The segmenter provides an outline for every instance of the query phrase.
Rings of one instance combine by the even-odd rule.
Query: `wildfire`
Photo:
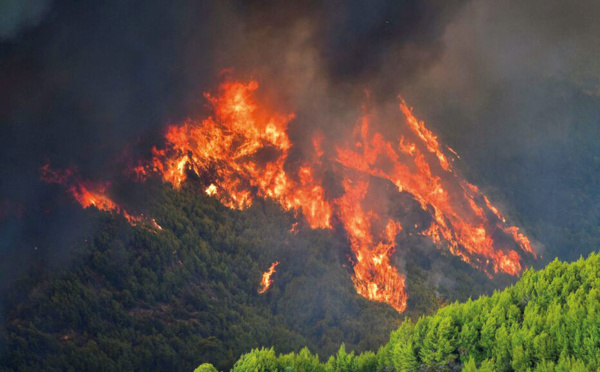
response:
[[[530,243],[526,236],[516,227],[505,225],[505,219],[476,186],[470,184],[455,174],[447,158],[441,150],[437,138],[420,122],[413,116],[411,111],[402,100],[400,107],[412,132],[412,136],[401,137],[397,148],[379,133],[372,133],[368,116],[363,117],[361,126],[354,132],[358,138],[353,147],[344,148],[338,147],[338,161],[346,167],[372,176],[389,180],[401,191],[407,191],[419,202],[424,211],[432,210],[433,224],[421,234],[429,236],[433,242],[440,246],[445,242],[451,253],[458,256],[466,262],[485,271],[489,276],[500,271],[514,276],[522,271],[521,256],[510,248],[513,244],[522,251],[535,256]],[[500,232],[513,238],[512,244],[503,244],[493,237]]]
[[[272,283],[272,281],[271,276],[276,272],[275,269],[279,262],[275,261],[270,267],[267,271],[263,272],[262,277],[262,278],[259,289],[258,288],[258,293],[261,294],[265,293],[270,287]]]
[[[369,183],[365,176],[358,176],[357,179],[348,178],[343,181],[343,186],[346,193],[336,203],[339,209],[340,218],[349,236],[351,247],[356,257],[353,282],[358,293],[365,297],[375,301],[386,302],[400,312],[404,310],[406,306],[407,295],[405,291],[405,279],[390,262],[390,258],[395,249],[395,238],[402,228],[399,223],[389,218],[384,219],[373,210],[365,211],[362,205],[368,191]],[[380,231],[378,236],[374,237],[372,232],[376,224],[381,226],[382,222],[385,227]]]
[[[246,83],[223,83],[218,96],[205,95],[214,110],[215,115],[198,122],[190,120],[180,125],[169,126],[166,135],[167,149],[153,149],[153,158],[151,164],[137,168],[136,174],[147,174],[146,168],[160,174],[165,181],[171,183],[178,189],[187,176],[187,172],[210,173],[215,181],[204,192],[217,197],[222,203],[231,208],[244,209],[252,205],[254,197],[266,197],[277,201],[287,210],[302,211],[312,228],[330,228],[331,207],[324,197],[324,189],[314,177],[314,169],[308,164],[301,167],[293,180],[284,169],[291,143],[286,132],[288,123],[294,115],[272,115],[260,110],[251,99],[251,94],[259,85],[255,82]],[[255,196],[250,190],[257,190]],[[217,189],[225,192],[217,194]]]
[[[400,117],[397,136],[389,139],[373,128],[372,118],[367,112],[355,128],[352,140],[331,142],[319,131],[313,135],[313,154],[300,163],[288,161],[289,152],[293,145],[287,133],[288,125],[295,115],[278,115],[266,105],[258,105],[253,95],[259,84],[253,81],[248,83],[230,82],[223,83],[216,95],[204,94],[212,109],[212,115],[202,120],[188,120],[181,124],[168,126],[164,148],[153,148],[151,162],[136,167],[135,172],[144,177],[154,172],[178,189],[190,172],[210,177],[211,183],[203,191],[231,208],[242,209],[249,208],[257,197],[274,200],[287,210],[303,216],[311,228],[331,229],[338,222],[347,233],[355,258],[353,266],[353,282],[357,292],[368,299],[388,303],[401,313],[406,307],[405,277],[391,261],[402,226],[388,212],[387,201],[382,199],[382,184],[396,192],[408,192],[431,217],[431,224],[414,224],[420,235],[428,237],[438,246],[491,276],[499,272],[516,275],[523,269],[523,255],[536,256],[528,239],[517,227],[507,225],[501,213],[477,187],[467,182],[454,172],[452,162],[460,157],[451,149],[442,146],[437,138],[401,99],[399,106]],[[343,194],[329,197],[325,190],[325,170],[333,172]],[[263,276],[260,294],[268,288],[277,261]],[[326,155],[325,148],[335,150]],[[296,232],[296,224],[289,232]]]
[[[134,226],[143,222],[161,231],[162,227],[153,219],[147,219],[142,215],[133,215],[128,212],[110,198],[107,193],[109,183],[97,183],[81,180],[74,169],[70,168],[62,171],[58,170],[51,170],[49,163],[40,168],[42,175],[42,180],[47,183],[55,183],[65,186],[67,190],[80,205],[85,209],[93,206],[100,210],[120,214],[132,225]]]
[[[210,184],[206,189],[205,191],[207,195],[212,196],[216,195],[217,191],[217,187],[213,184]]]
[[[290,233],[293,234],[297,234],[298,232],[298,222],[294,222],[289,230]]]

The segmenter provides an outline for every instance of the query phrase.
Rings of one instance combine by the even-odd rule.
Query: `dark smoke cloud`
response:
[[[215,51],[219,65],[232,67],[258,78],[262,83],[261,91],[277,102],[276,107],[285,107],[296,114],[296,119],[291,123],[290,136],[301,152],[303,141],[310,141],[310,131],[318,129],[335,138],[349,134],[361,113],[366,90],[370,91],[370,100],[379,105],[388,102],[397,103],[398,87],[411,81],[438,59],[443,50],[442,38],[446,25],[467,1],[449,1],[442,4],[430,1],[387,1],[275,2],[257,1],[239,3],[233,6],[235,16],[231,18],[228,48],[219,48]]]
[[[405,90],[411,92],[415,91],[422,96],[434,94],[432,101],[444,97],[454,105],[467,108],[472,112],[486,111],[500,92],[519,86],[516,90],[531,84],[534,80],[541,81],[552,80],[577,85],[585,94],[596,95],[600,94],[600,67],[595,58],[600,52],[600,26],[597,21],[600,10],[600,4],[595,1],[580,1],[575,4],[556,0],[552,1],[505,2],[477,1],[465,6],[448,27],[443,38],[445,49],[443,56],[434,63],[429,70],[414,80],[415,84]],[[523,106],[530,102],[523,102]]]
[[[377,1],[369,2],[355,0],[351,1],[309,2],[291,2],[287,5],[259,2],[250,9],[250,25],[253,30],[276,30],[268,36],[271,40],[283,30],[287,32],[293,31],[298,22],[302,22],[311,28],[309,38],[310,45],[317,53],[322,71],[330,83],[341,84],[344,88],[360,85],[370,86],[379,81],[383,80],[396,82],[412,78],[415,72],[425,68],[434,61],[441,50],[440,38],[448,21],[466,1],[453,0],[442,3],[428,1]],[[386,76],[385,71],[381,70],[382,66],[394,67],[394,74]]]

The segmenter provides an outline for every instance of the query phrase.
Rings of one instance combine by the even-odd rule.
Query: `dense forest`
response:
[[[477,300],[451,304],[439,310],[435,315],[420,317],[416,322],[406,321],[396,330],[391,333],[389,342],[375,352],[354,353],[343,344],[336,354],[323,363],[306,348],[297,353],[277,355],[273,349],[262,348],[243,355],[235,364],[232,371],[404,371],[589,371],[600,369],[600,278],[600,255],[592,254],[588,259],[569,264],[556,260],[539,272],[528,270],[516,285]],[[203,364],[195,371],[204,372],[215,370],[210,364]]]
[[[342,341],[351,349],[361,351],[375,349],[385,342],[390,331],[398,327],[404,317],[431,313],[445,303],[487,293],[515,279],[499,276],[494,282],[454,257],[445,256],[423,237],[404,234],[405,243],[394,258],[412,263],[405,266],[409,296],[408,309],[403,315],[385,304],[368,301],[356,293],[351,280],[351,252],[343,232],[299,227],[296,234],[289,229],[297,219],[270,202],[259,202],[247,211],[231,210],[198,190],[197,180],[189,182],[180,192],[160,182],[143,185],[127,185],[125,197],[134,205],[139,201],[164,229],[158,230],[146,225],[131,226],[120,216],[91,209],[78,212],[100,224],[98,229],[74,249],[72,261],[62,270],[39,270],[15,286],[10,293],[3,315],[6,325],[1,337],[6,351],[0,361],[0,368],[7,370],[191,370],[202,361],[213,363],[218,369],[229,369],[240,355],[262,345],[275,345],[277,352],[290,352],[307,346],[323,355],[334,354]],[[275,260],[279,260],[272,287],[264,294],[257,293],[262,272]]]

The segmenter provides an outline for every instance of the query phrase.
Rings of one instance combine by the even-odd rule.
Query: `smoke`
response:
[[[536,82],[555,81],[574,84],[586,94],[598,96],[600,85],[600,68],[594,59],[600,51],[598,39],[600,28],[596,20],[600,12],[600,5],[594,1],[581,1],[574,5],[559,1],[503,2],[479,1],[466,5],[448,27],[443,37],[445,48],[443,55],[428,71],[418,76],[409,87],[403,87],[410,94],[418,97],[433,96],[429,101],[434,102],[441,99],[472,115],[480,115],[496,105],[498,99],[514,97],[521,101],[522,95],[512,94],[520,90],[535,91],[530,85]],[[534,110],[527,107],[531,101],[525,101],[511,110]],[[557,137],[562,133],[551,133]]]
[[[111,2],[92,4],[73,1],[55,1],[43,22],[12,39],[0,42],[0,180],[0,205],[18,205],[19,213],[3,213],[0,217],[0,291],[26,275],[39,275],[44,270],[69,262],[71,248],[97,227],[96,221],[83,216],[61,189],[41,184],[39,167],[49,162],[58,169],[75,165],[86,179],[113,179],[119,176],[119,167],[115,166],[126,149],[131,157],[140,156],[135,145],[140,139],[149,141],[160,136],[160,130],[167,122],[180,120],[188,114],[190,104],[197,100],[189,92],[207,85],[205,80],[216,74],[209,58],[199,58],[202,52],[210,50],[213,7],[208,4],[184,3],[168,6],[155,2]],[[197,48],[195,66],[200,73],[190,74],[187,55],[192,47]],[[207,16],[205,22],[197,22],[201,15]]]
[[[48,11],[51,5],[51,0],[4,0],[0,5],[0,40],[5,40],[14,38],[28,28],[38,25]]]

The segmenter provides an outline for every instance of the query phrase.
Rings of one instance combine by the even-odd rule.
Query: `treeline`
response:
[[[516,285],[486,297],[460,304],[456,303],[440,309],[435,315],[422,317],[416,322],[406,321],[396,330],[392,332],[388,343],[376,352],[349,353],[343,345],[336,354],[323,363],[305,348],[299,352],[277,356],[273,349],[256,349],[240,358],[231,371],[317,371],[321,372],[434,371],[595,371],[600,368],[600,255],[592,254],[588,259],[569,264],[555,261],[539,272],[527,271]],[[210,365],[202,365],[198,371],[210,371]]]

